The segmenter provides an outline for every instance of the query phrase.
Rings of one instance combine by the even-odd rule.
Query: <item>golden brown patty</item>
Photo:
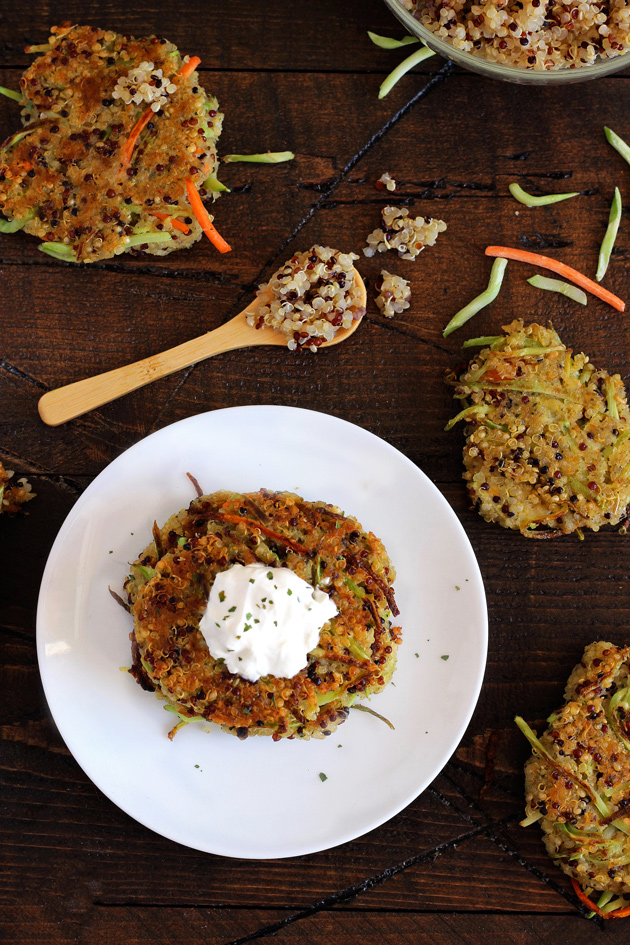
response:
[[[630,894],[630,647],[618,647],[606,642],[596,642],[587,647],[581,661],[572,672],[565,691],[566,703],[549,718],[550,726],[538,741],[520,717],[516,722],[533,745],[534,753],[525,765],[527,813],[525,824],[537,819],[542,827],[547,851],[560,867],[590,893],[594,890],[609,891],[615,895]],[[610,909],[620,908],[630,903],[611,899]]]
[[[42,239],[49,254],[68,261],[92,262],[131,250],[161,255],[190,246],[203,234],[187,199],[184,179],[189,177],[204,196],[203,182],[216,171],[216,143],[223,121],[215,99],[207,96],[195,71],[186,79],[176,75],[185,63],[175,45],[158,37],[137,39],[90,27],[53,27],[48,50],[36,59],[21,79],[24,128],[5,141],[0,154],[0,211],[17,227]],[[132,130],[149,105],[147,100],[128,104],[117,96],[121,81],[144,63],[152,66],[147,71],[150,98],[156,87],[177,86],[139,135],[128,164],[123,154]],[[168,219],[154,216],[155,211]]]
[[[450,377],[463,409],[447,426],[448,430],[460,419],[467,420],[464,465],[469,497],[483,518],[520,531],[527,537],[552,537],[586,528],[597,530],[604,524],[616,524],[625,520],[630,499],[630,415],[621,378],[596,369],[584,354],[575,355],[563,344],[555,331],[517,321],[504,327],[507,335],[497,337],[475,357],[460,377]]]
[[[364,532],[357,520],[324,503],[307,502],[294,494],[262,491],[246,495],[224,492],[198,497],[189,507],[171,518],[162,529],[154,528],[154,539],[135,563],[125,586],[134,622],[132,637],[133,674],[144,688],[153,689],[185,719],[204,718],[243,738],[253,734],[279,737],[324,737],[346,718],[353,703],[381,690],[391,677],[401,636],[390,619],[398,613],[392,588],[395,572],[381,542],[371,533]],[[265,676],[254,683],[228,671],[223,660],[213,658],[198,627],[216,574],[237,563],[287,567],[314,587],[319,586],[332,597],[340,613],[323,627],[318,646],[308,654],[308,665],[291,679]]]

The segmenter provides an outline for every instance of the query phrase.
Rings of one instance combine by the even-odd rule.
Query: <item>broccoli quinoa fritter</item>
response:
[[[216,143],[223,121],[216,100],[205,93],[194,70],[173,44],[156,36],[138,39],[95,28],[68,25],[53,28],[48,45],[33,50],[44,50],[20,79],[23,128],[5,140],[0,151],[0,210],[8,220],[0,228],[9,233],[21,228],[45,241],[39,247],[53,257],[71,262],[92,262],[130,251],[161,255],[191,246],[203,233],[188,201],[185,181],[188,177],[202,197],[217,195],[204,188],[216,180]],[[137,135],[137,124],[143,116],[146,123]]]
[[[630,414],[621,377],[596,369],[584,354],[573,355],[553,330],[534,324],[525,327],[520,320],[504,327],[507,335],[483,340],[492,342],[477,355],[458,379],[454,374],[446,379],[456,387],[455,396],[464,408],[446,425],[448,430],[459,420],[466,420],[465,477],[472,506],[488,521],[519,530],[527,537],[548,538],[588,528],[596,531],[603,525],[625,521],[630,500]]]
[[[125,586],[133,618],[132,647],[132,673],[143,688],[155,691],[184,722],[199,718],[219,724],[224,730],[242,739],[250,735],[271,735],[273,739],[325,737],[347,718],[352,704],[382,690],[393,675],[401,629],[391,624],[398,612],[391,587],[396,574],[381,542],[373,534],[364,532],[358,522],[333,506],[305,501],[295,494],[261,491],[249,495],[221,492],[197,497],[188,508],[171,517],[161,529],[154,525],[154,539],[134,564]],[[323,626],[317,647],[309,653],[306,667],[290,679],[264,676],[254,682],[229,672],[222,659],[214,659],[199,628],[215,576],[235,564],[259,564],[290,569],[309,584],[330,594],[339,614]]]
[[[628,906],[630,895],[630,647],[618,647],[606,642],[596,642],[587,647],[581,661],[573,670],[565,691],[565,704],[549,717],[550,726],[539,739],[519,716],[516,721],[535,751],[525,766],[526,790],[526,817],[523,826],[538,821],[543,829],[546,849],[555,862],[590,894],[594,890],[611,893],[607,911]]]

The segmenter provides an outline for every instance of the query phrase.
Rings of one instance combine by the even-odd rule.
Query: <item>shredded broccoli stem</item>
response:
[[[47,52],[51,50],[53,46],[49,43],[44,44],[33,45],[26,47],[24,51],[26,54],[41,53]]]
[[[346,575],[344,578],[344,582],[347,586],[352,592],[352,593],[361,598],[365,597],[365,590],[348,576]]]
[[[560,771],[566,771],[563,767],[551,757],[530,727],[521,716],[516,716],[514,720],[517,726],[525,736],[537,754],[553,768]],[[572,773],[572,780],[578,783],[591,798],[597,809],[604,818],[608,818],[612,812],[610,807],[606,801],[592,788],[583,780]],[[618,826],[619,821],[615,821],[613,825]],[[624,833],[629,831],[624,828]]]
[[[219,193],[223,192],[230,193],[230,189],[217,179],[215,175],[211,175],[203,182],[203,187],[207,190]]]
[[[604,129],[607,141],[630,165],[630,148],[622,138],[609,128],[605,126]]]
[[[407,35],[399,40],[392,38],[383,36],[367,30],[367,35],[374,44],[379,47],[387,50],[396,49],[410,44],[414,44],[420,41],[415,36]]]
[[[140,233],[130,236],[126,244],[126,247],[132,247],[148,243],[165,243],[171,241],[172,238],[170,234],[166,232],[149,232],[145,233]]]
[[[21,229],[35,217],[35,210],[33,210],[25,216],[20,218],[15,218],[11,220],[6,220],[0,219],[0,233],[14,233]]]
[[[622,201],[620,191],[616,186],[610,211],[607,229],[601,245],[596,276],[597,281],[601,282],[605,275],[607,270],[619,227],[622,213]]]
[[[556,292],[565,296],[583,305],[587,305],[587,296],[582,290],[575,286],[563,281],[545,277],[537,274],[527,280],[530,285],[540,289]]]
[[[224,156],[222,160],[226,163],[247,162],[256,163],[273,164],[285,162],[293,160],[295,156],[293,152],[289,151],[282,151],[280,152],[271,152],[251,154],[229,154]]]
[[[512,196],[520,203],[528,207],[537,207],[551,205],[579,195],[579,192],[573,192],[562,194],[555,194],[536,196],[530,194],[523,190],[518,183],[509,183],[509,190]]]
[[[463,325],[479,311],[495,300],[500,290],[508,260],[498,257],[493,263],[488,286],[485,291],[480,294],[452,317],[443,332],[443,337],[446,337]]]
[[[352,707],[355,710],[364,712],[369,714],[377,718],[385,723],[391,730],[395,730],[395,726],[384,716],[380,714],[366,706],[362,705],[356,705]]]
[[[469,339],[462,344],[462,347],[466,348],[480,346],[489,346],[493,348],[498,342],[503,341],[505,336],[481,336]]]
[[[69,262],[77,262],[76,252],[69,246],[63,243],[51,242],[39,244],[38,249],[48,255],[60,261]]]
[[[445,427],[446,432],[450,431],[460,420],[472,417],[477,417],[482,416],[488,412],[490,408],[489,405],[479,404],[465,408],[449,421]]]
[[[540,811],[536,811],[526,816],[526,818],[519,822],[521,827],[526,827],[536,822],[542,818]]]
[[[17,102],[21,102],[23,95],[19,92],[17,92],[0,85],[0,94],[4,95],[9,98]]]
[[[401,62],[384,80],[379,89],[378,99],[384,98],[404,75],[417,65],[434,55],[434,52],[424,45],[423,46]]]
[[[156,576],[156,571],[152,568],[137,564],[132,564],[132,567],[140,573],[147,581],[150,580]]]

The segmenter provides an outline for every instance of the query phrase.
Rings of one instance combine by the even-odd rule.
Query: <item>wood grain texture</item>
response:
[[[202,79],[227,113],[220,152],[293,149],[297,160],[282,166],[224,165],[220,176],[233,190],[215,205],[217,223],[235,251],[221,258],[205,240],[184,254],[111,260],[85,268],[57,264],[37,251],[37,241],[22,234],[0,235],[0,461],[30,478],[37,495],[23,518],[0,520],[0,644],[4,666],[0,696],[0,940],[21,945],[162,945],[228,945],[272,938],[283,945],[310,941],[586,945],[597,939],[601,924],[583,919],[568,882],[545,855],[538,827],[519,828],[523,806],[522,767],[529,750],[511,721],[517,712],[537,726],[561,700],[564,682],[584,646],[595,638],[630,641],[630,540],[610,531],[538,544],[488,525],[468,509],[461,479],[461,433],[442,430],[455,409],[443,373],[462,361],[461,342],[471,334],[492,333],[515,317],[552,321],[564,340],[606,369],[630,378],[629,320],[593,298],[586,309],[529,287],[527,267],[510,262],[500,299],[445,341],[440,333],[452,314],[485,286],[491,262],[482,255],[489,242],[541,250],[593,276],[615,185],[630,200],[630,169],[604,141],[604,123],[630,141],[630,73],[576,87],[531,89],[488,82],[431,58],[380,101],[375,97],[382,78],[406,52],[385,53],[368,42],[366,28],[398,37],[402,31],[380,2],[318,0],[309,8],[290,2],[191,0],[186,6],[52,0],[27,11],[15,4],[1,11],[0,84],[15,88],[28,59],[23,44],[42,41],[56,21],[90,22],[138,35],[160,32],[202,59]],[[453,506],[470,539],[484,575],[490,620],[488,667],[480,701],[457,753],[431,787],[397,816],[366,836],[324,853],[281,861],[238,861],[196,853],[155,835],[114,807],[83,774],[66,748],[48,712],[36,665],[35,620],[38,587],[54,537],[79,495],[109,462],[148,433],[203,410],[260,403],[307,407],[347,419],[386,439],[426,472]],[[295,250],[320,242],[359,252],[388,198],[373,183],[387,169],[399,183],[393,202],[447,221],[448,230],[414,262],[398,261],[391,253],[357,263],[368,284],[368,313],[357,334],[338,348],[296,357],[281,349],[231,352],[162,380],[53,431],[38,420],[37,401],[46,390],[159,353],[224,323],[250,301],[255,287]],[[391,321],[380,316],[372,297],[382,267],[412,279],[412,308]],[[630,301],[630,232],[623,220],[605,286]],[[514,202],[506,189],[512,180],[534,193],[579,190],[581,196],[553,207],[528,209]],[[18,125],[15,105],[0,100],[0,137]],[[606,923],[607,941],[624,942],[629,934],[624,923]]]

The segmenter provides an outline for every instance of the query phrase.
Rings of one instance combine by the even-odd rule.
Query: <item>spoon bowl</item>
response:
[[[266,289],[252,301],[244,310],[220,327],[165,351],[128,365],[49,391],[40,398],[38,408],[41,419],[48,425],[56,426],[116,399],[156,380],[218,354],[238,349],[262,345],[287,346],[287,336],[279,330],[267,327],[258,329],[248,323],[247,317],[253,315],[274,296]],[[319,347],[329,347],[340,343],[352,335],[360,323],[361,316],[349,328],[337,330],[332,340],[323,342]],[[359,273],[353,269],[360,293],[359,308],[366,308],[367,295],[365,285]]]

